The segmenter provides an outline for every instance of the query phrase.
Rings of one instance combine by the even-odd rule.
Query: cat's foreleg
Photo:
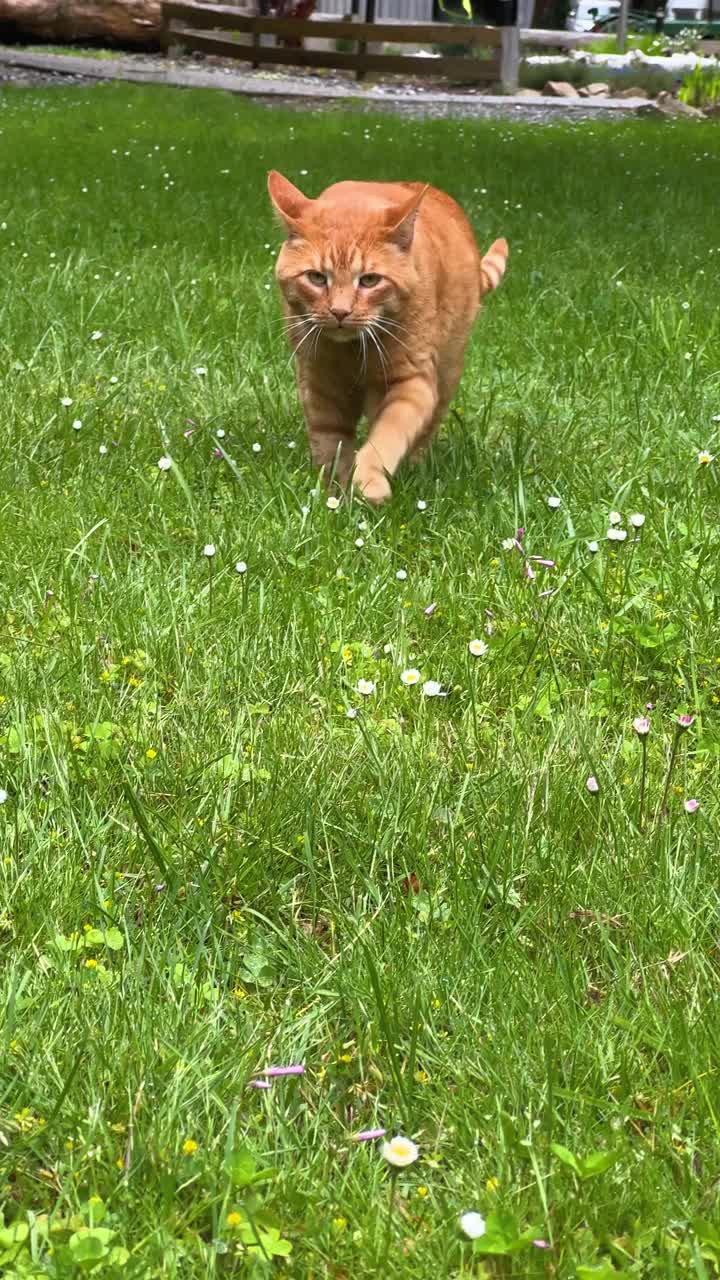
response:
[[[383,399],[369,433],[368,440],[357,454],[353,483],[371,503],[380,503],[391,497],[391,488],[388,477],[394,475],[403,458],[422,440],[434,418],[437,406],[437,391],[428,378],[414,377],[402,381],[391,387]]]
[[[344,397],[337,398],[323,394],[306,385],[300,388],[313,464],[318,469],[322,468],[327,479],[334,477],[343,487],[348,484],[355,454],[356,430],[361,406]]]

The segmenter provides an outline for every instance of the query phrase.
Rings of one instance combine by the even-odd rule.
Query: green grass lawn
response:
[[[0,98],[0,516],[3,603],[0,615],[0,1208],[0,1270],[4,1276],[309,1276],[713,1277],[720,1263],[720,1074],[718,463],[698,464],[698,451],[720,452],[718,318],[720,133],[710,125],[639,122],[541,128],[267,110],[218,95],[118,87],[5,92]],[[499,234],[511,241],[509,276],[479,321],[457,407],[429,459],[398,477],[392,504],[378,513],[346,501],[331,511],[309,464],[271,276],[278,242],[264,187],[273,166],[314,194],[339,177],[422,178],[446,188],[465,204],[484,247]],[[413,1138],[421,1158],[392,1179],[379,1142],[354,1136],[375,1127]],[[306,1073],[252,1088],[256,1074],[273,1065],[303,1064]],[[470,1209],[488,1220],[476,1254],[457,1221]],[[628,537],[608,542],[611,510]],[[650,702],[648,738],[632,730]],[[423,696],[426,680],[438,681],[447,697]],[[674,731],[678,713],[696,716],[688,732]],[[403,670],[418,669],[422,683],[405,688]],[[502,546],[523,526],[522,550]]]

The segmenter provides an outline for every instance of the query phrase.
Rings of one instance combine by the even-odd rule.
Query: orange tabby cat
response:
[[[497,240],[481,259],[470,225],[460,207],[445,192],[417,183],[340,182],[314,200],[306,197],[282,175],[273,171],[267,180],[271,201],[289,233],[278,258],[276,275],[283,295],[287,333],[295,354],[298,386],[307,424],[313,461],[345,485],[350,478],[369,502],[380,503],[392,495],[389,480],[406,454],[417,454],[430,439],[444,417],[461,376],[465,346],[483,294],[497,287],[504,273],[508,252],[506,240]],[[355,455],[356,427],[363,413],[369,422],[368,440]]]

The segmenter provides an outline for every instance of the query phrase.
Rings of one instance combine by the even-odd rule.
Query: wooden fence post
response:
[[[365,14],[364,19],[365,23],[374,23],[375,19],[376,0],[366,0]],[[359,42],[356,47],[358,55],[365,55],[367,48],[366,44]],[[356,73],[357,82],[363,80],[365,76],[365,71],[359,68]]]
[[[513,94],[517,92],[519,80],[520,42],[520,31],[519,24],[501,28],[502,39],[501,52],[501,82],[504,93]]]

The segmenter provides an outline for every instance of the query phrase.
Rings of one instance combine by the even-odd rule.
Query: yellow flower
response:
[[[65,1149],[68,1151],[72,1151],[74,1148],[74,1141],[72,1138],[68,1138],[65,1143]]]
[[[198,1143],[193,1139],[189,1138],[184,1141],[182,1147],[183,1155],[192,1156],[198,1149]]]
[[[431,1007],[436,1010],[441,1008],[441,1002],[438,998],[434,998],[431,1003]]]
[[[489,1177],[486,1182],[486,1188],[490,1193],[494,1193],[498,1190],[499,1186],[499,1179],[496,1177]]]
[[[429,1076],[427,1072],[421,1069],[415,1072],[415,1079],[416,1083],[424,1085],[429,1082]]]
[[[115,1162],[116,1166],[119,1170],[124,1170],[124,1161],[122,1157],[118,1157]]]
[[[87,922],[83,924],[83,931],[87,933],[88,932],[92,930],[92,926],[91,924]]]
[[[247,998],[247,993],[245,989],[242,985],[238,985],[233,988],[233,994],[237,1000],[243,1000]]]
[[[148,760],[154,760],[157,755],[157,751],[152,747],[147,749],[145,755]]]
[[[89,958],[84,962],[86,968],[93,969],[97,968],[98,962],[94,958]]]
[[[422,1185],[417,1188],[417,1195],[421,1198],[425,1199],[428,1195],[428,1189],[426,1185]]]
[[[333,1229],[338,1232],[346,1229],[348,1224],[347,1219],[341,1216],[333,1218],[332,1223]]]
[[[137,676],[133,674],[130,677],[128,681],[128,685],[133,688],[137,688],[141,687],[142,683],[137,677]]]
[[[339,1056],[338,1061],[339,1062],[344,1064],[348,1064],[352,1062],[352,1055],[346,1053]]]
[[[226,1223],[228,1227],[233,1228],[239,1227],[243,1221],[243,1215],[236,1211],[231,1211],[226,1218]]]

